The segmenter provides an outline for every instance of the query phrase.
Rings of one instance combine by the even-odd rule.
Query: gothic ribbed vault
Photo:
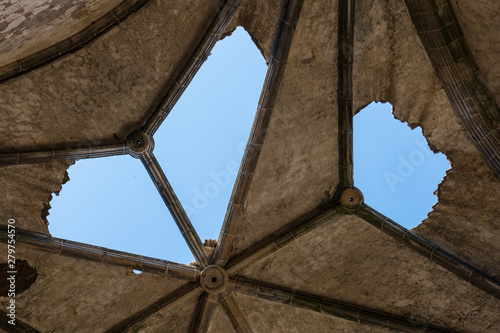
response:
[[[16,259],[25,260],[17,278],[25,290],[16,296],[16,327],[7,324],[6,313],[0,313],[0,328],[8,332],[378,332],[500,332],[500,110],[500,19],[500,6],[494,1],[404,0],[226,0],[180,1],[142,0],[36,1],[23,5],[10,1],[0,5],[0,183],[4,193],[0,202],[1,248],[7,259],[8,219],[16,219]],[[214,252],[201,242],[154,154],[154,134],[217,42],[239,26],[246,28],[269,65],[252,131]],[[59,191],[74,160],[127,154],[143,163],[197,261],[194,265],[185,265],[51,237],[45,219],[52,193]],[[421,127],[431,149],[445,153],[452,165],[438,191],[438,202],[420,226],[410,231],[371,208],[355,185],[353,166],[352,122],[354,114],[373,101],[390,101],[396,118]],[[5,312],[10,298],[0,296],[1,311]]]

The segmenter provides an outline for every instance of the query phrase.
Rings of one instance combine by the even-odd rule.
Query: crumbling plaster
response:
[[[270,1],[256,0],[243,0],[234,17],[226,29],[226,34],[228,34],[234,30],[237,26],[241,26],[248,32],[249,32],[252,39],[261,52],[261,53],[266,60],[268,62],[271,55],[275,34],[269,32],[274,31],[276,26],[278,25],[281,14],[281,9],[286,1],[282,0],[274,0]]]
[[[500,197],[500,181],[489,168],[458,122],[450,103],[435,74],[431,64],[416,32],[403,1],[395,0],[356,1],[354,69],[354,98],[355,110],[359,111],[372,101],[387,101],[392,104],[394,117],[413,126],[420,126],[432,149],[444,153],[450,161],[452,167],[439,187],[438,195],[439,201],[422,224],[415,229],[418,234],[442,247],[457,256],[495,276],[500,277],[500,268],[497,264],[497,259],[500,255],[500,243],[492,239],[500,234],[498,197]]]
[[[69,37],[88,26],[94,21],[108,12],[122,1],[120,0],[76,0],[72,1],[54,0],[24,0],[18,1],[8,0],[0,3],[0,67],[42,50],[47,47]]]
[[[0,169],[0,187],[5,195],[0,202],[0,225],[7,225],[8,219],[15,219],[17,228],[28,230],[41,233],[48,233],[47,223],[42,216],[42,212],[48,208],[52,193],[60,193],[66,170],[73,162],[71,161],[59,161],[45,164],[25,165],[2,167]]]

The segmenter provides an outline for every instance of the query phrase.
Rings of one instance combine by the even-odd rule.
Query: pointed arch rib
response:
[[[216,42],[219,41],[225,29],[237,10],[242,0],[227,0],[217,16],[212,23],[194,51],[193,54],[178,76],[174,80],[161,101],[144,125],[142,130],[153,136],[159,127],[168,115],[201,66],[208,57]]]
[[[393,238],[399,242],[403,243],[415,251],[423,255],[440,266],[485,292],[495,297],[500,299],[500,282],[487,274],[463,261],[435,245],[414,233],[408,230],[367,205],[363,204],[357,215]]]
[[[353,59],[354,37],[354,0],[339,0],[338,39],[338,120],[339,152],[339,184],[342,189],[349,188],[354,186],[353,173]]]
[[[64,55],[75,51],[94,40],[127,18],[131,14],[136,11],[149,2],[149,0],[124,0],[110,11],[82,30],[67,38],[38,52],[24,58],[1,67],[0,68],[0,83],[27,72],[31,70],[44,65]]]
[[[52,237],[48,235],[32,232],[20,229],[16,229],[16,243],[33,249],[103,264],[139,270],[152,274],[167,275],[174,278],[190,281],[198,281],[201,272],[192,266],[172,262],[168,261],[110,249],[73,241]],[[7,244],[9,239],[6,226],[0,226],[0,242]]]
[[[166,312],[185,303],[194,298],[202,294],[203,290],[198,282],[197,284],[188,284],[167,295],[117,324],[106,331],[108,333],[115,333],[126,332],[131,328],[133,332],[136,326],[151,316],[160,311]]]
[[[290,289],[266,284],[256,281],[252,281],[241,278],[237,278],[230,281],[233,286],[235,292],[254,297],[256,297],[277,303],[317,312],[323,314],[366,325],[407,332],[420,332],[451,333],[455,331],[405,317],[342,301],[321,297],[314,295],[303,293]]]
[[[240,255],[230,259],[225,267],[226,271],[231,275],[246,268],[263,259],[285,246],[289,245],[303,236],[324,225],[333,221],[338,214],[336,208],[326,207],[312,212],[301,218],[290,226],[282,230],[275,235],[270,235],[245,251]]]
[[[147,151],[142,154],[140,158],[142,162],[170,212],[181,233],[195,258],[198,264],[204,268],[208,265],[208,260],[202,243],[197,233],[177,197],[154,155],[152,152]]]
[[[241,217],[243,207],[253,176],[266,134],[271,116],[278,93],[281,79],[285,69],[290,48],[298,19],[301,11],[303,0],[290,0],[285,3],[275,40],[270,62],[259,101],[257,115],[255,119],[250,137],[246,147],[245,152],[239,172],[222,227],[218,243],[214,255],[214,261],[219,265],[224,266],[228,259],[236,234]]]
[[[231,321],[235,330],[239,333],[251,333],[253,332],[251,328],[241,310],[234,298],[231,294],[226,291],[222,292],[224,293],[219,294],[219,303],[223,306]]]
[[[217,305],[217,295],[205,293],[201,297],[199,310],[195,328],[194,331],[196,333],[202,333],[207,332],[210,325],[211,319]]]
[[[44,150],[9,153],[0,153],[0,166],[20,165],[24,164],[45,163],[57,160],[74,160],[103,157],[124,155],[129,153],[128,147],[124,141],[119,143],[106,145],[77,147],[55,150]]]
[[[467,43],[449,0],[404,0],[405,4],[422,43],[433,66],[436,74],[448,96],[459,122],[497,177],[500,177],[500,109],[493,97],[481,80],[481,74]]]

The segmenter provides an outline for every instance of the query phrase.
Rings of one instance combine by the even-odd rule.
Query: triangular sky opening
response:
[[[52,199],[48,218],[50,231],[52,236],[142,255],[182,263],[188,263],[195,260],[146,170],[139,160],[126,155],[77,161],[68,171],[70,181],[64,184],[60,194]]]
[[[218,239],[220,231],[255,115],[267,68],[264,58],[246,31],[239,26],[232,35],[218,42],[207,59],[155,135],[155,154],[186,212],[202,241],[206,239]]]

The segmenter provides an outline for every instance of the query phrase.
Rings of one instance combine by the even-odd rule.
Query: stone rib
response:
[[[278,93],[281,80],[286,66],[288,55],[299,16],[301,11],[303,0],[289,0],[285,5],[282,12],[282,16],[274,44],[268,69],[258,105],[258,111],[253,126],[249,141],[248,142],[237,179],[231,197],[220,234],[219,239],[214,255],[214,261],[219,265],[224,266],[228,259],[235,239],[237,230],[240,222],[244,204],[251,184],[257,163],[268,128],[271,116]]]
[[[131,14],[136,11],[149,2],[149,0],[124,0],[109,12],[82,30],[71,36],[55,44],[24,58],[1,67],[0,70],[0,83],[25,73],[31,70],[44,65],[66,54],[76,51],[97,38],[127,18]]]
[[[354,10],[355,4],[354,0],[339,0],[338,45],[338,118],[339,160],[339,186],[343,189],[354,186],[353,173],[353,59],[354,37]]]
[[[149,151],[145,151],[140,157],[152,180],[169,210],[174,220],[191,251],[200,266],[204,267],[208,265],[208,260],[202,243],[198,235],[176,195],[161,168],[153,153]]]
[[[161,124],[168,115],[201,66],[208,57],[213,47],[220,39],[229,22],[234,15],[242,0],[228,0],[212,23],[194,51],[192,56],[183,68],[178,76],[174,79],[173,83],[159,104],[141,129],[152,136],[158,129]]]
[[[428,323],[397,315],[346,302],[304,293],[287,288],[264,284],[260,282],[245,280],[240,278],[231,281],[235,292],[253,297],[259,298],[273,302],[312,311],[357,323],[372,326],[407,332],[415,332],[451,333],[456,331],[451,329],[439,327]]]
[[[461,28],[449,0],[404,0],[408,11],[423,45],[438,77],[450,101],[459,122],[496,176],[500,178],[500,109],[491,94],[480,79],[479,69],[465,39]]]
[[[366,221],[379,229],[399,242],[403,243],[408,246],[413,250],[423,255],[440,266],[485,292],[495,297],[500,299],[500,282],[478,269],[470,265],[442,249],[403,227],[375,210],[364,203],[357,215]]]
[[[37,250],[98,263],[139,270],[152,274],[165,275],[175,278],[190,281],[198,281],[200,273],[195,267],[163,260],[105,248],[78,242],[71,241],[67,240],[16,228],[16,243]],[[0,242],[6,244],[9,239],[6,226],[0,226]]]
[[[128,154],[129,150],[124,142],[121,143],[98,146],[78,147],[55,150],[47,150],[7,153],[0,153],[0,166],[20,165],[24,164],[45,163],[57,160],[74,160],[94,158],[123,155]]]

